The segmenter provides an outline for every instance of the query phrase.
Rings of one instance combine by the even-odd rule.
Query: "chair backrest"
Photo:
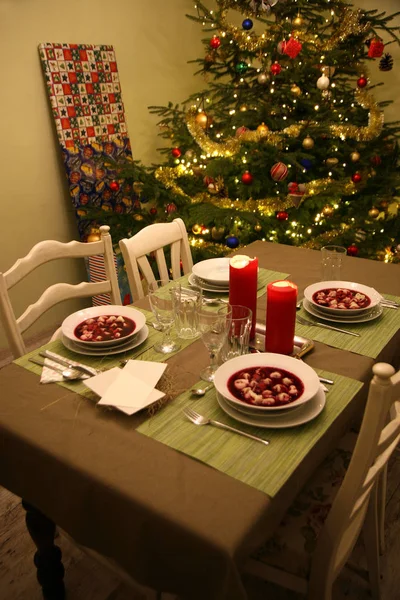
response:
[[[0,315],[13,355],[19,357],[26,353],[26,350],[22,335],[40,316],[50,308],[62,301],[73,298],[94,296],[105,293],[110,292],[112,303],[120,305],[121,301],[113,254],[112,242],[108,226],[100,226],[100,233],[101,239],[96,242],[86,243],[75,241],[64,243],[52,240],[43,241],[35,245],[27,255],[19,260],[5,273],[0,273]],[[107,280],[97,282],[82,282],[76,285],[64,283],[58,283],[47,288],[36,302],[32,304],[17,318],[12,307],[9,290],[38,267],[53,260],[63,258],[80,258],[103,254]]]
[[[178,279],[181,275],[181,261],[184,274],[191,273],[193,263],[186,228],[182,219],[178,218],[169,223],[157,223],[144,228],[131,238],[120,240],[119,244],[124,259],[133,300],[137,300],[144,297],[144,292],[140,272],[148,284],[156,279],[146,255],[154,252],[159,274],[159,279],[166,283],[170,280],[164,252],[164,246],[170,246],[172,279]]]
[[[393,408],[396,402],[400,400],[400,371],[396,373],[393,367],[384,363],[378,363],[373,366],[374,375],[370,384],[368,397],[361,427],[349,466],[344,479],[320,534],[313,558],[311,581],[314,575],[327,581],[334,580],[346,562],[357,540],[366,516],[372,494],[376,494],[378,478],[400,439],[400,414]]]

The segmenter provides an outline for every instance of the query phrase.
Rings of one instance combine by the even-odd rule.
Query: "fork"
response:
[[[201,415],[195,411],[189,408],[185,408],[183,411],[186,417],[192,422],[196,425],[202,426],[203,425],[213,425],[219,428],[227,430],[233,432],[251,439],[262,443],[265,445],[269,445],[270,441],[249,434],[225,424],[218,421],[209,419]]]
[[[339,332],[357,337],[360,337],[360,334],[346,330],[331,326],[317,321],[313,322],[303,318],[304,317],[298,316],[297,316],[296,320],[301,324],[303,325],[320,327],[328,329]]]

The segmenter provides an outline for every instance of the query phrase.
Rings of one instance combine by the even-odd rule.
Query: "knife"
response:
[[[55,356],[46,350],[38,354],[43,357],[53,361],[61,365],[63,365],[72,369],[74,368],[84,372],[91,376],[98,375],[100,371],[82,364],[78,363],[74,364],[69,361],[68,360],[58,356],[59,355]]]

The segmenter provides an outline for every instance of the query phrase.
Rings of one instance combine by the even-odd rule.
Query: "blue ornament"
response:
[[[300,160],[300,164],[306,169],[310,169],[313,165],[312,161],[309,159],[305,158]]]
[[[235,236],[230,236],[226,238],[226,244],[229,248],[234,249],[238,247],[240,242],[239,243],[239,239]]]
[[[148,202],[149,200],[150,199],[144,196],[140,196],[140,198],[139,198],[141,203],[144,204]]]
[[[243,29],[247,30],[251,30],[253,26],[253,22],[251,19],[247,18],[242,22],[242,25]]]

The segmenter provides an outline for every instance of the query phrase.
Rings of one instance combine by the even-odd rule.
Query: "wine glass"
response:
[[[164,284],[163,280],[156,280],[149,283],[149,300],[152,311],[161,329],[164,334],[162,340],[158,343],[154,345],[154,349],[158,352],[165,354],[173,352],[180,349],[180,345],[175,342],[171,337],[171,329],[176,317],[176,309],[177,305],[176,301],[177,293],[180,294],[180,284],[174,283]]]
[[[200,374],[201,379],[208,381],[213,381],[215,372],[218,367],[218,353],[224,344],[231,325],[232,311],[230,305],[227,304],[218,309],[209,304],[203,303],[198,310],[198,322],[202,340],[209,352],[210,363]]]

